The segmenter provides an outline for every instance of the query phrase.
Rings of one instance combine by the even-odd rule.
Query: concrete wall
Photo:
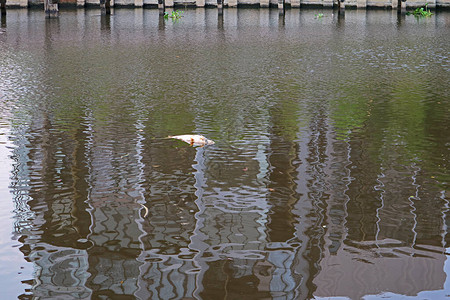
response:
[[[7,8],[8,6],[19,7],[27,7],[28,5],[28,0],[7,0],[6,3]]]
[[[396,8],[399,0],[345,0],[345,7],[351,7],[364,8],[368,7],[373,8]],[[224,0],[224,7],[232,7],[244,5],[259,7],[277,6],[279,0]],[[287,6],[295,7],[313,5],[327,7],[338,6],[338,0],[284,0]],[[429,8],[450,8],[450,0],[406,0],[406,7],[419,7],[428,3]],[[159,0],[111,0],[111,6],[129,6],[133,7],[150,6],[157,6]],[[172,6],[172,2],[176,5],[205,6],[217,6],[217,0],[166,0],[166,6]],[[43,4],[43,0],[6,0],[6,7],[26,7]],[[70,4],[81,6],[98,6],[101,0],[59,0],[59,3]]]

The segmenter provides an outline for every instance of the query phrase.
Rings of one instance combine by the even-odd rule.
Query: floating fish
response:
[[[178,139],[187,143],[191,145],[192,146],[202,146],[215,144],[215,142],[201,135],[179,135],[175,136],[168,136],[168,138],[171,138]]]

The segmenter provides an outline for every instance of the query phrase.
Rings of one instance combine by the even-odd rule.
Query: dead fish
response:
[[[179,135],[175,136],[168,136],[168,138],[171,138],[178,139],[187,143],[191,145],[192,146],[202,146],[215,144],[215,142],[201,135]]]

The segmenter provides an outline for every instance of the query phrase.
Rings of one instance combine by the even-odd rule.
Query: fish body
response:
[[[215,144],[215,142],[201,135],[178,135],[174,136],[168,136],[168,138],[172,138],[180,140],[185,142],[191,145],[192,146],[202,146]]]

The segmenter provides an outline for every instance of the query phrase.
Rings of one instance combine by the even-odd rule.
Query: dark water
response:
[[[450,293],[449,169],[450,147],[450,13],[442,12],[421,20],[389,11],[347,11],[344,19],[326,9],[323,19],[313,17],[321,10],[288,10],[284,21],[275,10],[226,10],[221,20],[214,9],[187,10],[179,22],[160,20],[157,10],[121,9],[109,18],[101,18],[98,10],[63,11],[58,20],[45,20],[42,11],[10,10],[0,29],[0,183],[0,283],[3,299],[225,299],[357,299],[396,298],[443,299]],[[194,148],[182,142],[165,138],[169,135],[199,133],[217,142],[212,146]]]

